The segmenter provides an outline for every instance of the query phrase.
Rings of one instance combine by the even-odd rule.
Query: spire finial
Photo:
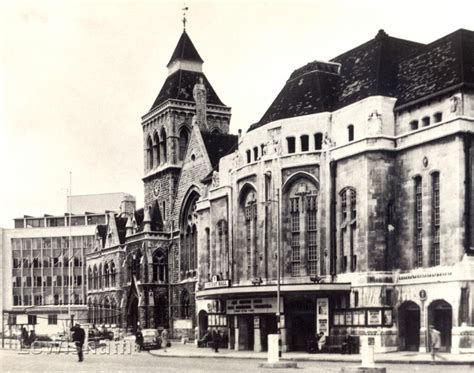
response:
[[[186,24],[187,20],[186,18],[186,14],[189,9],[184,2],[184,7],[182,8],[183,14],[183,20],[182,18],[183,25],[183,29],[185,32],[186,28]]]

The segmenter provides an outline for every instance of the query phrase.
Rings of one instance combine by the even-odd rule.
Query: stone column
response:
[[[280,327],[281,339],[282,347],[281,345],[282,352],[286,352],[288,351],[287,340],[286,329],[285,318],[284,314],[281,314],[280,317]]]
[[[260,321],[260,316],[255,315],[253,320],[254,324],[254,351],[257,352],[262,352],[261,336]]]
[[[234,347],[235,351],[239,351],[239,333],[238,320],[238,316],[235,316],[234,319],[234,325],[235,329],[234,338]]]

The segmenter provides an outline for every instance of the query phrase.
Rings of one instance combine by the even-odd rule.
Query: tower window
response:
[[[179,158],[180,160],[184,160],[185,155],[187,146],[188,144],[188,132],[186,128],[182,128],[181,132],[180,130],[179,141]]]
[[[295,153],[295,138],[293,137],[287,137],[287,141],[288,153]]]
[[[307,135],[303,135],[300,137],[301,145],[301,151],[308,151],[309,149],[309,136]]]
[[[316,133],[314,136],[315,146],[315,150],[321,150],[322,148],[322,141],[323,137],[322,133]]]
[[[440,112],[438,112],[434,114],[433,118],[433,122],[436,123],[441,122],[442,120],[442,113]]]
[[[426,116],[428,117],[423,117],[422,120],[423,127],[429,126],[430,124],[430,117]]]
[[[419,120],[412,120],[410,123],[410,130],[417,130],[419,126],[418,121]]]
[[[246,151],[247,163],[251,163],[251,151],[249,150]]]
[[[353,141],[354,139],[354,127],[351,123],[351,125],[348,125],[347,129],[348,133],[348,141]]]
[[[257,161],[258,159],[258,147],[254,147],[253,149],[254,161]]]

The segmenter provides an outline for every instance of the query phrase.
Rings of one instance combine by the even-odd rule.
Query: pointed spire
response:
[[[143,230],[145,232],[150,232],[151,230],[151,225],[150,208],[148,207],[149,208],[145,208],[144,214],[143,225],[144,223]]]
[[[167,66],[169,68],[171,64],[177,61],[182,61],[193,62],[202,65],[203,61],[192,42],[185,29],[184,29],[182,34],[173,53]]]

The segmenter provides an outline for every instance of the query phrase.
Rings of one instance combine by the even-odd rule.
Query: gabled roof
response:
[[[185,30],[184,30],[171,57],[169,62],[167,66],[176,60],[184,60],[197,62],[202,63],[204,62],[197,51],[188,35]]]
[[[193,91],[194,85],[200,81],[200,78],[202,78],[207,91],[207,103],[210,104],[224,106],[206,77],[202,72],[195,72],[181,69],[168,76],[150,110],[152,110],[169,99],[173,99],[193,102],[194,104]]]
[[[202,131],[201,133],[206,149],[212,168],[218,170],[219,160],[224,156],[228,154],[236,148],[238,141],[238,136],[230,134],[213,133],[206,131]]]
[[[115,221],[117,229],[117,233],[119,238],[119,243],[121,244],[125,243],[126,231],[126,224],[128,219],[124,217],[121,217],[115,216]]]
[[[412,55],[400,62],[398,77],[398,91],[399,93],[396,107],[405,106],[440,93],[463,87],[474,88],[474,32],[462,29],[460,29],[448,35],[425,46],[417,53]]]

